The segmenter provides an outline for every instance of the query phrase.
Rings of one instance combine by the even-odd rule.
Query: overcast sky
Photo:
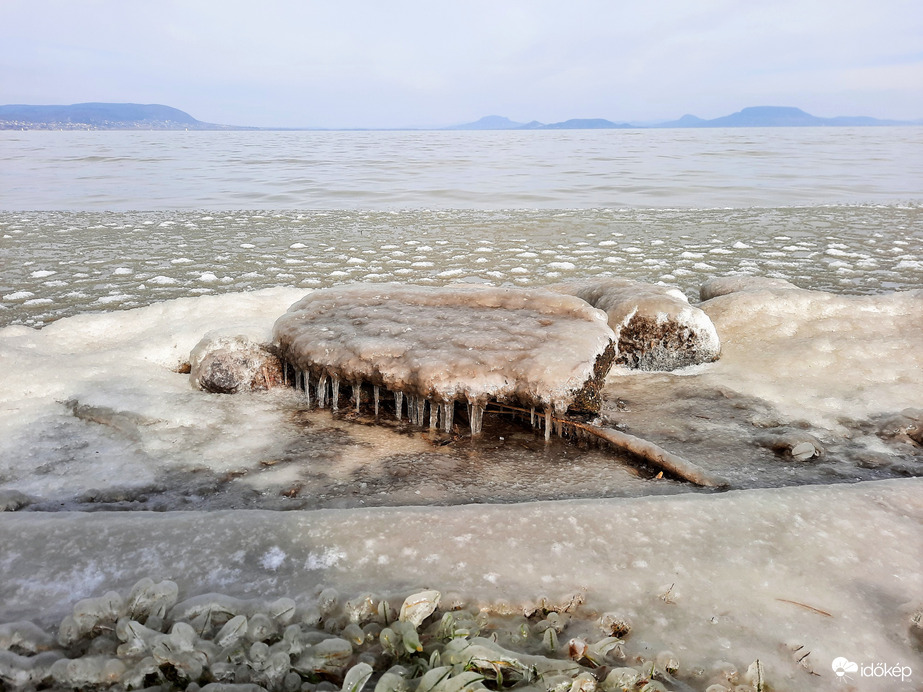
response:
[[[919,0],[507,0],[287,0],[0,0],[0,103],[63,104],[92,101],[159,103],[177,107],[206,122],[261,126],[354,127],[445,126],[497,113],[518,121],[600,117],[618,121],[668,120],[689,113],[710,119],[753,105],[798,106],[818,116],[859,115],[904,119],[923,118],[923,1]]]

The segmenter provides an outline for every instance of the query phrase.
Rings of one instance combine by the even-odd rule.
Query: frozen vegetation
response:
[[[609,325],[614,329],[617,348],[616,362],[634,368],[649,370],[672,370],[682,367],[716,360],[720,352],[720,340],[714,326],[708,316],[698,308],[690,305],[685,293],[674,287],[642,283],[624,279],[597,279],[551,285],[550,289],[577,296],[607,313]]]

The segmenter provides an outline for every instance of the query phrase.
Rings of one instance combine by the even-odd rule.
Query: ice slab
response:
[[[622,279],[594,279],[551,285],[552,290],[576,296],[607,313],[609,325],[616,334],[617,348],[616,363],[641,370],[672,370],[691,365],[714,361],[720,355],[720,340],[712,322],[702,310],[690,305],[684,293],[677,288]]]
[[[583,410],[599,410],[598,390],[611,364],[613,332],[607,325],[605,314],[577,298],[546,291],[466,285],[437,288],[391,284],[353,284],[312,292],[291,307],[275,324],[274,337],[283,358],[298,371],[310,373],[313,380],[373,385],[414,397],[439,402],[467,401],[476,411],[491,400],[563,411],[573,406]]]
[[[627,647],[650,657],[667,649],[675,653],[686,670],[699,666],[712,671],[724,660],[743,672],[755,658],[762,662],[772,689],[841,690],[830,664],[841,655],[852,661],[902,663],[923,672],[921,657],[912,640],[909,618],[921,607],[923,538],[923,479],[906,479],[848,485],[738,491],[718,495],[422,508],[386,508],[277,513],[264,511],[148,513],[19,513],[0,516],[0,622],[30,619],[45,627],[55,626],[77,601],[113,589],[125,594],[141,577],[177,582],[181,599],[213,591],[240,598],[292,597],[299,605],[313,600],[321,587],[333,586],[346,597],[367,592],[404,595],[423,588],[439,589],[448,603],[454,596],[495,609],[534,607],[542,598],[559,603],[581,593],[587,613],[616,613],[634,624]],[[892,681],[869,679],[860,689],[896,689]]]

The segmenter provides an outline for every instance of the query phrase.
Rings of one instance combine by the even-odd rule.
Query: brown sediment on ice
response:
[[[549,289],[565,294],[576,296],[607,313],[609,325],[616,335],[617,351],[616,364],[643,370],[671,370],[690,365],[714,361],[720,355],[720,340],[710,318],[700,309],[691,305],[683,293],[676,288],[621,279],[608,278],[578,281],[552,285]]]
[[[600,391],[615,357],[614,334],[608,326],[605,314],[578,298],[547,291],[460,285],[439,288],[395,285],[355,284],[312,292],[291,307],[274,325],[274,340],[296,386],[319,405],[337,408],[349,398],[356,407],[370,399],[377,412],[384,390],[393,394],[397,416],[402,417],[406,399],[407,414],[412,423],[451,430],[455,402],[467,404],[472,433],[477,434],[485,407],[490,400],[561,414],[568,410],[595,412],[601,407]]]

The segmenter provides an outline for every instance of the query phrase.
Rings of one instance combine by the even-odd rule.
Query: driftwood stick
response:
[[[552,420],[583,430],[601,439],[618,448],[640,457],[654,466],[696,485],[707,487],[722,487],[728,485],[724,479],[712,476],[699,466],[665,450],[655,444],[641,438],[609,428],[604,428],[563,418],[552,416]],[[501,407],[524,413],[530,413],[526,409],[506,404],[494,404]]]
[[[710,476],[705,470],[679,456],[666,451],[657,445],[641,438],[610,428],[602,428],[588,424],[567,421],[568,424],[586,431],[606,441],[615,446],[638,456],[661,469],[697,485],[708,487],[721,487],[728,484],[722,479]]]

